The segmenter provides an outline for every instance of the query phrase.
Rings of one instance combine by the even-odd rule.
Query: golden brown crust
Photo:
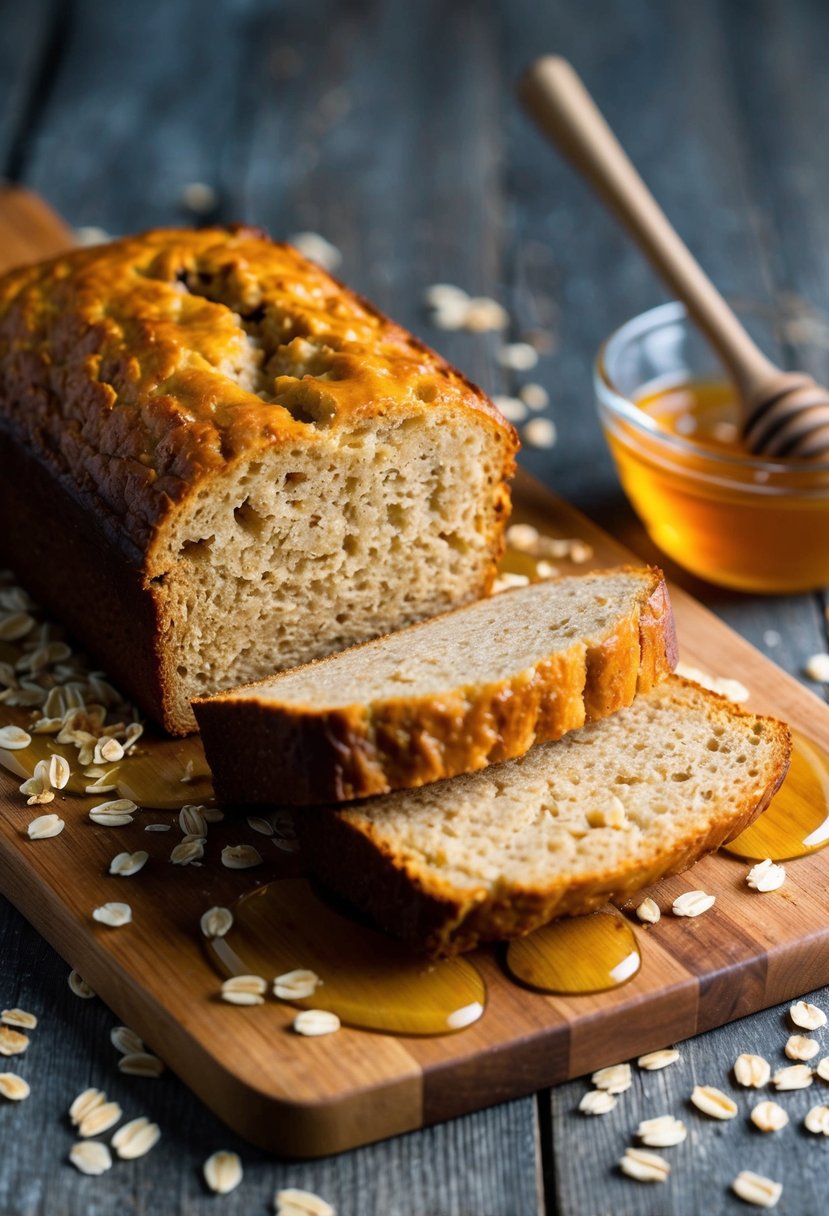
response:
[[[67,488],[96,512],[111,543],[153,575],[153,539],[163,519],[204,480],[238,460],[274,444],[313,443],[317,423],[330,431],[393,412],[444,408],[471,411],[505,436],[505,475],[510,475],[517,442],[514,431],[485,395],[428,348],[289,246],[272,243],[257,230],[210,228],[199,230],[160,230],[69,253],[0,277],[0,426],[36,457],[46,456],[67,479]]]
[[[312,809],[296,819],[303,851],[315,876],[372,918],[381,927],[432,958],[445,957],[472,949],[481,943],[523,936],[553,919],[590,913],[611,900],[622,902],[663,877],[684,871],[707,853],[736,837],[766,808],[784,780],[790,760],[791,740],[788,727],[774,718],[761,719],[774,739],[774,758],[762,796],[747,791],[743,798],[727,805],[705,833],[693,832],[678,836],[669,850],[655,849],[610,872],[597,871],[574,880],[563,874],[541,888],[511,886],[501,892],[478,888],[460,888],[430,871],[426,880],[412,861],[392,850],[370,820],[352,816],[349,811]],[[758,718],[711,693],[731,717]]]
[[[61,617],[132,698],[173,734],[193,730],[192,717],[176,708],[177,658],[172,649],[164,527],[174,525],[182,506],[240,463],[281,445],[320,444],[321,437],[383,415],[414,417],[434,411],[470,416],[497,435],[503,458],[502,478],[491,487],[490,566],[467,593],[486,594],[502,550],[517,437],[489,400],[437,355],[288,246],[273,243],[255,229],[162,230],[68,253],[0,277],[0,429],[4,484],[0,493],[0,550],[44,603]]]
[[[462,687],[427,696],[395,698],[369,704],[324,710],[279,703],[273,698],[234,697],[234,690],[193,702],[218,799],[229,804],[274,804],[303,806],[351,800],[419,786],[522,755],[536,743],[558,739],[567,732],[616,712],[669,673],[676,660],[675,630],[667,590],[659,569],[639,570],[645,577],[637,609],[622,619],[600,644],[587,647],[577,638],[570,649],[541,657],[533,667],[495,683]],[[607,577],[608,571],[582,578]],[[411,629],[429,628],[428,621]]]

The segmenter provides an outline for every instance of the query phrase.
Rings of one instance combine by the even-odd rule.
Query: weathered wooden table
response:
[[[420,304],[426,286],[444,280],[502,300],[511,312],[513,336],[548,334],[550,347],[531,376],[549,389],[559,440],[553,451],[524,451],[523,464],[647,557],[655,556],[621,497],[590,401],[590,360],[598,343],[618,322],[664,298],[661,288],[596,204],[528,126],[512,97],[521,66],[540,51],[559,50],[573,59],[676,224],[726,293],[764,313],[779,336],[779,355],[829,381],[829,165],[825,152],[829,91],[825,67],[829,9],[819,0],[742,2],[510,0],[391,2],[127,0],[4,0],[0,13],[0,170],[40,191],[73,223],[117,232],[194,220],[181,199],[188,182],[204,181],[217,191],[207,219],[252,221],[282,236],[306,229],[321,231],[343,251],[342,275],[495,394],[516,388],[496,359],[497,339],[432,330]],[[108,1037],[113,1018],[100,1002],[76,1000],[66,985],[66,967],[10,907],[0,907],[0,1003],[35,1010],[43,1020],[21,1069],[33,1086],[29,1102],[0,1107],[0,1211],[6,1216],[265,1212],[277,1186],[305,1186],[330,1199],[341,1216],[601,1216],[693,1216],[741,1210],[727,1186],[739,1168],[753,1169],[784,1181],[780,1212],[809,1216],[825,1212],[829,1144],[798,1127],[805,1109],[823,1098],[815,1089],[786,1096],[793,1123],[772,1137],[751,1131],[747,1122],[706,1123],[687,1106],[693,1084],[724,1084],[736,1054],[754,1050],[778,1060],[785,1011],[773,1009],[683,1045],[681,1063],[662,1073],[636,1075],[621,1118],[587,1120],[575,1113],[583,1082],[329,1160],[303,1164],[271,1161],[232,1137],[176,1080],[144,1081],[118,1075]],[[72,1096],[90,1083],[160,1122],[164,1138],[150,1157],[85,1179],[64,1163],[72,1137],[64,1113]],[[826,649],[825,603],[819,595],[766,600],[719,592],[672,569],[670,573],[787,669],[798,674],[809,654]],[[689,1139],[671,1152],[672,1180],[652,1189],[622,1178],[613,1167],[640,1118],[668,1111],[687,1117]],[[220,1146],[240,1151],[246,1178],[234,1194],[217,1200],[201,1184],[200,1162]],[[829,1007],[829,990],[813,998]]]

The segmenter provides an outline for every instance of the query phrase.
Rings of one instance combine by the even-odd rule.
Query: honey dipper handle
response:
[[[710,340],[746,398],[769,377],[780,373],[756,345],[680,238],[639,175],[572,66],[560,56],[547,56],[534,61],[520,83],[520,95],[524,106],[559,150],[596,190],[613,213],[624,223],[636,242]]]

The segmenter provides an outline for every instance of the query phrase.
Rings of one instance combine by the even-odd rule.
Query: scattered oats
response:
[[[521,432],[521,437],[527,445],[541,449],[550,449],[555,445],[557,436],[556,427],[552,420],[544,417],[535,417],[526,423]]]
[[[27,828],[27,833],[30,839],[37,840],[55,837],[63,831],[66,823],[56,814],[47,814],[38,817],[31,821]]]
[[[824,1027],[827,1021],[826,1014],[816,1006],[802,1000],[790,1007],[789,1014],[794,1025],[807,1030],[815,1030]]]
[[[672,908],[674,916],[694,918],[704,913],[714,905],[716,897],[698,889],[681,894],[673,903]]]
[[[628,1147],[618,1163],[621,1170],[624,1174],[638,1181],[647,1182],[664,1182],[670,1174],[670,1164],[657,1154],[634,1148]]]
[[[734,679],[712,676],[694,667],[683,662],[679,662],[675,668],[675,674],[698,684],[704,688],[724,696],[728,700],[738,704],[747,700],[750,694],[748,689],[741,683]]]
[[[305,969],[296,969],[275,978],[273,982],[273,994],[280,999],[287,1000],[297,1000],[311,996],[323,982],[314,971]]]
[[[813,1071],[805,1064],[796,1064],[776,1070],[771,1079],[777,1091],[786,1091],[810,1087],[813,1079]]]
[[[205,807],[200,807],[203,820],[208,824],[221,822],[224,818],[224,813],[219,807]]]
[[[498,363],[503,367],[517,371],[526,371],[536,366],[538,362],[538,354],[536,350],[531,344],[524,342],[514,342],[502,346],[497,353]]]
[[[492,399],[496,407],[505,419],[514,424],[524,422],[528,415],[528,411],[526,405],[519,399],[515,397],[507,395],[495,395]]]
[[[660,1070],[671,1065],[680,1059],[680,1054],[677,1049],[672,1048],[654,1051],[638,1058],[637,1063],[640,1068],[649,1071],[653,1071]]]
[[[691,1101],[694,1106],[703,1113],[715,1119],[726,1120],[733,1118],[737,1113],[738,1108],[732,1099],[715,1087],[705,1086],[695,1086],[691,1096]]]
[[[166,823],[152,823],[145,826],[144,830],[147,832],[165,832],[170,831],[171,825]]]
[[[74,1144],[69,1152],[69,1159],[78,1171],[86,1175],[101,1175],[112,1166],[112,1158],[109,1148],[101,1142],[82,1141]]]
[[[117,770],[114,769],[109,771],[106,775],[99,778],[90,784],[84,786],[84,792],[87,794],[96,795],[114,792],[117,790],[117,783],[112,779]]]
[[[761,1088],[768,1083],[771,1071],[769,1063],[761,1056],[750,1054],[742,1054],[737,1057],[734,1066],[734,1075],[737,1082],[744,1087]]]
[[[536,562],[536,574],[539,579],[543,580],[558,577],[560,572],[558,568],[547,561],[542,559]]]
[[[7,750],[23,750],[31,744],[31,735],[21,728],[15,725],[8,725],[0,728],[0,749]]]
[[[144,1051],[144,1043],[138,1034],[130,1028],[122,1025],[117,1025],[110,1030],[110,1041],[116,1049],[124,1054],[140,1053]]]
[[[164,1064],[157,1056],[144,1051],[128,1052],[118,1060],[118,1068],[121,1073],[128,1075],[156,1078],[164,1072]]]
[[[10,1072],[1,1072],[0,1077],[0,1095],[8,1100],[19,1101],[26,1099],[30,1094],[30,1085],[18,1075]]]
[[[576,565],[584,564],[592,559],[594,555],[593,547],[586,542],[578,540],[571,541],[568,557]]]
[[[223,1000],[229,1003],[242,1006],[249,1006],[260,1005],[264,1003],[264,996],[267,990],[267,983],[264,978],[253,975],[241,975],[231,977],[224,981],[221,988],[221,996]]]
[[[170,861],[176,865],[188,865],[198,861],[204,856],[204,840],[201,836],[193,838],[187,838],[175,846],[170,853]]]
[[[289,1188],[277,1192],[274,1197],[274,1210],[277,1216],[337,1216],[334,1207],[315,1194],[301,1189]]]
[[[518,523],[510,526],[506,532],[506,542],[508,546],[522,552],[533,553],[540,537],[538,531],[532,524]]]
[[[433,324],[440,329],[450,331],[455,331],[463,328],[467,315],[469,302],[468,297],[462,299],[458,298],[451,300],[447,298],[440,306],[433,311],[431,319]]]
[[[55,789],[61,789],[65,788],[71,775],[71,770],[68,762],[61,754],[55,753],[50,758],[48,770],[48,776],[49,784]]]
[[[139,809],[136,803],[129,799],[116,799],[99,804],[89,810],[89,818],[97,824],[104,826],[123,826],[132,822],[134,813]]]
[[[751,867],[746,876],[747,886],[760,892],[771,892],[782,886],[785,881],[786,875],[785,866],[775,863],[770,859],[766,859]]]
[[[207,910],[200,919],[200,926],[202,934],[209,939],[225,936],[232,926],[234,920],[232,912],[226,907],[216,906]]]
[[[815,1068],[815,1073],[823,1080],[829,1082],[829,1055],[821,1059]]]
[[[251,816],[246,821],[248,826],[254,831],[258,833],[269,837],[273,836],[274,832],[273,826],[269,820],[261,817]]]
[[[32,1030],[36,1028],[38,1024],[38,1020],[35,1015],[19,1008],[14,1008],[5,1010],[0,1013],[0,1022],[6,1025],[19,1028]]]
[[[84,999],[90,999],[94,998],[96,994],[81,976],[75,971],[71,970],[68,977],[68,985],[75,996]]]
[[[529,585],[529,580],[528,576],[509,572],[504,572],[495,579],[493,583],[491,594],[498,594],[509,589],[517,587],[521,587]]]
[[[801,1035],[793,1035],[788,1038],[785,1047],[785,1053],[788,1058],[801,1061],[808,1061],[815,1057],[821,1048],[817,1040]]]
[[[89,1114],[106,1102],[106,1094],[99,1090],[94,1088],[88,1088],[80,1093],[70,1106],[68,1113],[71,1123],[76,1126]]]
[[[134,1159],[144,1156],[153,1148],[160,1138],[160,1130],[157,1124],[142,1116],[129,1121],[116,1131],[111,1140],[111,1144],[120,1159]]]
[[[112,239],[110,233],[101,227],[97,226],[86,225],[78,227],[74,229],[74,236],[77,244],[84,246],[96,245],[106,243]]]
[[[777,630],[765,630],[763,636],[763,643],[769,648],[773,648],[779,645],[782,639],[781,635]]]
[[[469,299],[468,293],[456,286],[448,284],[435,284],[426,289],[423,299],[427,307],[439,310],[444,308],[459,304],[465,307]]]
[[[241,844],[236,846],[226,846],[222,851],[221,858],[223,866],[233,869],[246,869],[262,864],[262,858],[257,849],[250,845]]]
[[[780,1130],[789,1123],[789,1117],[786,1111],[778,1104],[770,1100],[766,1100],[755,1105],[750,1114],[751,1122],[762,1132],[774,1132]]]
[[[35,622],[34,618],[26,612],[11,612],[3,615],[0,619],[0,640],[11,642],[18,641],[25,637],[34,628]]]
[[[294,234],[288,238],[288,243],[298,250],[303,256],[316,263],[325,270],[333,272],[341,265],[342,255],[339,249],[318,233],[310,231],[302,231]]]
[[[578,1108],[581,1112],[590,1115],[600,1115],[608,1113],[614,1109],[618,1101],[617,1096],[601,1089],[594,1089],[583,1095]]]
[[[493,299],[486,297],[475,297],[468,300],[463,321],[463,328],[471,332],[482,332],[505,329],[509,323],[509,315],[504,307]]]
[[[776,1182],[750,1171],[742,1171],[735,1179],[732,1184],[732,1189],[736,1195],[744,1201],[759,1207],[769,1208],[776,1205],[782,1193],[782,1184]]]
[[[294,830],[292,827],[288,830],[282,831],[277,823],[275,827],[274,835],[272,841],[275,847],[282,851],[289,853],[296,853],[300,851],[300,846]]]
[[[542,385],[535,383],[528,383],[519,390],[519,395],[521,399],[531,410],[535,411],[544,409],[549,403],[549,396],[546,390]]]
[[[12,1029],[4,1025],[0,1025],[0,1055],[5,1056],[19,1055],[26,1051],[30,1042],[28,1036],[18,1031]]]
[[[804,674],[813,681],[821,683],[829,683],[829,654],[825,653],[819,653],[810,657],[804,668]]]
[[[293,1020],[293,1028],[296,1033],[308,1037],[316,1037],[328,1035],[337,1032],[341,1026],[340,1018],[333,1012],[315,1009],[301,1011]]]
[[[180,783],[184,783],[187,784],[192,782],[194,777],[194,760],[191,758],[186,761],[183,773],[180,779]]]
[[[79,1135],[84,1138],[90,1138],[110,1129],[121,1119],[123,1111],[118,1103],[105,1101],[100,1103],[96,1103],[77,1123]]]
[[[653,924],[658,923],[661,917],[661,911],[655,901],[651,897],[647,897],[636,907],[636,914],[638,919],[643,922]]]
[[[187,210],[198,215],[205,215],[215,210],[218,204],[218,195],[213,186],[201,181],[194,181],[185,185],[180,196],[181,205]]]
[[[620,1063],[600,1069],[592,1074],[591,1081],[595,1087],[613,1094],[620,1094],[630,1088],[632,1083],[630,1063]]]
[[[184,835],[204,838],[207,834],[207,826],[203,814],[203,807],[196,805],[185,805],[180,809],[178,820],[180,829]]]
[[[821,1134],[825,1136],[829,1136],[829,1106],[823,1105],[816,1105],[809,1110],[804,1118],[804,1125],[808,1131],[814,1134]]]
[[[110,863],[109,871],[110,875],[131,876],[139,872],[144,866],[148,859],[148,853],[144,851],[137,851],[133,853],[123,852],[116,855]]]
[[[93,763],[97,765],[102,765],[108,763],[113,763],[123,759],[124,751],[122,744],[116,739],[112,737],[107,737],[98,740],[94,747],[93,756]]]
[[[687,1136],[687,1131],[684,1124],[673,1116],[666,1114],[640,1122],[637,1131],[637,1135],[644,1145],[650,1147],[663,1148],[677,1145],[685,1140]]]
[[[136,722],[132,722],[127,727],[125,732],[124,747],[125,753],[131,751],[138,739],[143,735],[144,729],[143,724]]]
[[[119,927],[130,923],[132,919],[132,911],[130,905],[120,902],[109,902],[94,909],[92,915],[94,920],[110,927]]]
[[[210,1190],[218,1194],[226,1194],[234,1190],[242,1182],[243,1172],[241,1162],[236,1152],[216,1151],[204,1162],[203,1173],[205,1181]]]

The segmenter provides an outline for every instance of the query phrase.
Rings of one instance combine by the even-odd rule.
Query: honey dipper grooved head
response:
[[[829,391],[807,375],[796,373],[787,373],[763,384],[759,392],[754,393],[743,428],[743,438],[748,449],[759,456],[809,459],[829,459]]]

